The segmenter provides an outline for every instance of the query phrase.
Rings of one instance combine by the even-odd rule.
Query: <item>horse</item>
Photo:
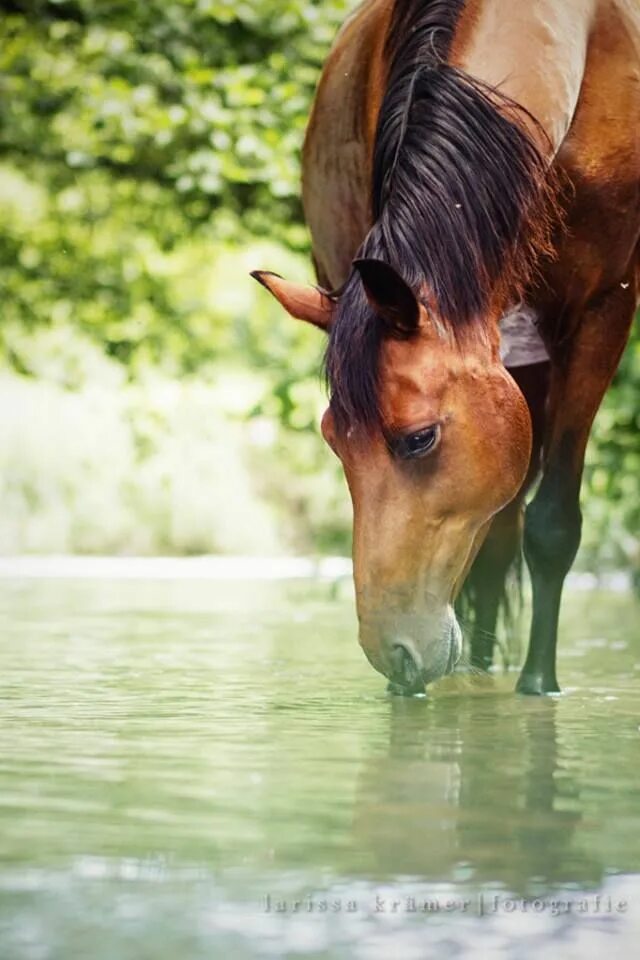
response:
[[[312,323],[329,335],[325,362],[330,398],[320,431],[343,465],[353,504],[353,558],[360,645],[396,693],[415,694],[456,667],[463,637],[455,607],[464,583],[473,603],[471,663],[485,670],[492,665],[496,627],[508,572],[523,552],[532,582],[532,616],[528,651],[515,689],[524,695],[557,693],[556,650],[563,583],[575,559],[581,536],[580,488],[586,445],[597,410],[620,362],[640,293],[640,4],[627,0],[366,0],[343,25],[323,69],[303,147],[302,196],[319,286],[297,284],[264,270],[253,274],[294,318]]]

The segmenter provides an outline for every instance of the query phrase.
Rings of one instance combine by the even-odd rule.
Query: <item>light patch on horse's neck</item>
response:
[[[525,304],[518,304],[504,314],[500,321],[500,356],[505,367],[511,368],[549,361],[549,354],[537,327],[538,317],[535,310]]]
[[[469,0],[460,19],[449,61],[472,76],[494,87],[520,105],[539,122],[549,138],[552,157],[557,153],[570,127],[576,108],[583,79],[589,36],[597,8],[597,0]],[[545,153],[549,153],[549,144],[538,143]],[[530,132],[538,139],[536,130],[533,126]]]

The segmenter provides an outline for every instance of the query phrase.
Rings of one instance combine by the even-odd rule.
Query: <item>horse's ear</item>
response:
[[[274,273],[267,271],[254,271],[250,274],[274,296],[292,317],[308,322],[328,332],[332,324],[333,316],[334,302],[324,291],[311,285],[291,282],[286,280]]]
[[[360,275],[367,298],[372,308],[394,333],[410,335],[418,330],[420,319],[420,306],[416,297],[407,283],[391,265],[381,260],[371,258],[355,259],[353,265]]]

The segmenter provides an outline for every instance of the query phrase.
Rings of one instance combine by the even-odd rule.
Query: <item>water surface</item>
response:
[[[559,670],[564,696],[539,699],[514,696],[515,673],[485,679],[453,678],[434,687],[429,699],[391,699],[357,648],[350,587],[313,582],[257,583],[6,580],[0,583],[0,960],[197,960],[214,957],[382,958],[600,956],[608,949],[632,957],[640,937],[640,630],[637,605],[629,596],[598,591],[573,593],[565,607]]]

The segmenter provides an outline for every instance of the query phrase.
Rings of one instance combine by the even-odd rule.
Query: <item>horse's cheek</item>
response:
[[[529,466],[532,447],[532,428],[529,410],[525,400],[514,381],[509,377],[496,393],[495,422],[499,423],[499,437],[495,447],[497,454],[494,464],[493,479],[496,491],[500,491],[500,507],[504,506],[513,499],[520,489],[525,479]],[[494,476],[497,471],[499,476]]]
[[[514,476],[515,493],[517,493],[525,479],[529,466],[532,449],[532,427],[530,414],[527,404],[519,390],[514,384],[513,395],[513,401],[510,408],[512,412],[508,424],[510,439],[509,449],[511,456],[511,466]]]

